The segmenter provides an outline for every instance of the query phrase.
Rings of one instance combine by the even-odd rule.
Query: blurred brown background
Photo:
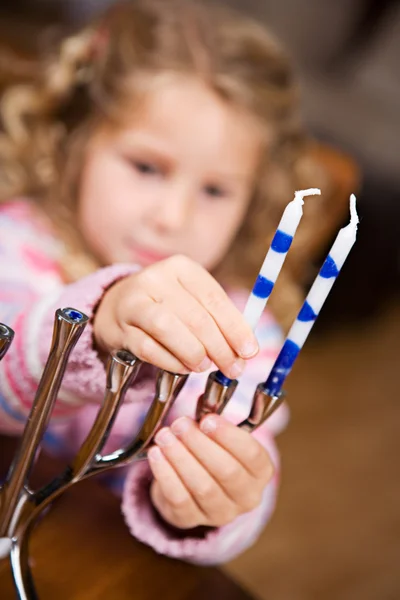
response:
[[[316,139],[352,157],[362,172],[362,186],[358,196],[361,219],[359,238],[287,386],[292,414],[291,425],[279,440],[283,465],[283,483],[276,515],[254,547],[224,568],[257,597],[268,600],[397,600],[400,596],[400,483],[398,461],[400,446],[399,340],[400,336],[399,274],[400,254],[400,77],[397,64],[400,56],[400,5],[398,1],[335,0],[232,0],[227,2],[264,19],[285,42],[298,67],[302,80],[305,120]],[[0,7],[0,86],[11,76],[10,49],[28,62],[63,25],[80,24],[111,0],[2,0]],[[339,178],[349,165],[340,161],[335,163]]]

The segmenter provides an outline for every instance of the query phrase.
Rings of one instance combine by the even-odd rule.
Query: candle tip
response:
[[[304,190],[300,190],[295,192],[295,200],[300,200],[300,201],[303,206],[304,202],[304,197],[306,196],[317,195],[321,195],[321,190],[317,188],[309,188],[311,189]]]
[[[356,208],[356,198],[354,194],[351,194],[350,199],[350,213],[351,217],[350,219],[350,223],[356,226],[358,225],[359,221],[359,219]]]

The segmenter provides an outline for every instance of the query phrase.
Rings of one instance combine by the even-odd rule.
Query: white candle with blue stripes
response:
[[[267,253],[245,307],[243,314],[244,317],[254,331],[265,308],[284,263],[303,214],[304,197],[312,195],[320,195],[321,191],[317,188],[311,188],[306,190],[296,191],[294,198],[287,206],[278,225],[270,247]],[[228,385],[232,380],[227,377],[218,370],[217,375],[218,380],[224,385]]]
[[[310,332],[320,312],[323,305],[331,290],[350,251],[356,240],[357,226],[359,221],[356,209],[356,196],[351,195],[350,202],[350,210],[351,216],[350,223],[340,231],[316,279],[313,284],[297,317],[291,328],[280,353],[265,383],[265,391],[271,396],[277,396],[281,390],[283,384],[292,369],[294,363]]]
[[[303,214],[304,197],[312,195],[321,195],[320,189],[314,188],[295,192],[294,200],[287,205],[265,258],[250,295],[243,313],[246,320],[254,331],[264,310],[283,265],[297,229]]]

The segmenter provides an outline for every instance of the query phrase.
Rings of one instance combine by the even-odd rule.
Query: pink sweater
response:
[[[119,278],[135,271],[138,267],[118,264],[102,269],[68,286],[63,283],[59,263],[63,249],[52,233],[34,215],[28,201],[18,200],[0,207],[0,320],[14,329],[16,335],[10,350],[0,364],[0,431],[10,434],[19,434],[23,428],[49,351],[55,309],[72,306],[90,315],[107,287]],[[160,553],[199,564],[214,564],[228,561],[248,547],[255,541],[274,509],[279,475],[279,458],[273,438],[287,423],[287,408],[283,407],[254,434],[270,453],[277,468],[275,478],[265,489],[261,506],[243,515],[227,526],[200,534],[196,531],[177,530],[163,521],[152,505],[149,494],[151,474],[146,460],[122,469],[115,469],[107,474],[107,483],[122,496],[122,509],[127,525],[134,536]],[[92,329],[88,325],[71,356],[54,412],[44,442],[48,450],[67,457],[72,455],[86,436],[103,397],[105,386],[105,369],[92,344]],[[236,424],[247,415],[255,386],[266,377],[280,348],[281,340],[280,330],[267,312],[257,331],[260,353],[250,361],[233,398],[223,415]],[[138,429],[152,398],[151,380],[128,391],[126,402],[120,411],[105,451],[110,451],[124,445]],[[191,375],[176,403],[170,421],[183,414],[193,416],[197,398],[203,392],[208,373]],[[236,305],[242,309],[247,296],[246,291],[238,291],[231,296]]]

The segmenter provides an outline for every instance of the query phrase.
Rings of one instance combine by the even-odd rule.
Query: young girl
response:
[[[21,433],[49,350],[55,308],[72,305],[92,318],[71,357],[46,440],[49,449],[69,457],[83,440],[101,402],[105,386],[104,355],[114,349],[126,348],[149,364],[178,373],[193,372],[177,402],[169,426],[160,430],[147,461],[113,473],[112,486],[122,494],[122,510],[132,534],[161,553],[203,564],[227,561],[253,543],[273,511],[278,486],[278,458],[273,439],[287,421],[284,407],[252,436],[233,425],[247,415],[255,386],[267,376],[282,339],[270,312],[265,314],[255,337],[241,315],[249,289],[286,203],[301,186],[297,175],[304,147],[297,112],[296,90],[287,61],[278,46],[261,26],[220,8],[186,2],[144,2],[118,4],[95,25],[66,40],[28,85],[10,88],[2,100],[3,133],[0,148],[0,320],[15,329],[16,339],[0,365],[0,423],[3,433]],[[155,368],[143,367],[140,380],[129,392],[106,450],[123,445],[139,427],[151,400]],[[195,405],[211,369],[218,368],[233,379],[241,375],[248,364],[224,417],[208,416],[198,425],[192,420]],[[286,278],[284,298],[294,298],[295,284]]]

